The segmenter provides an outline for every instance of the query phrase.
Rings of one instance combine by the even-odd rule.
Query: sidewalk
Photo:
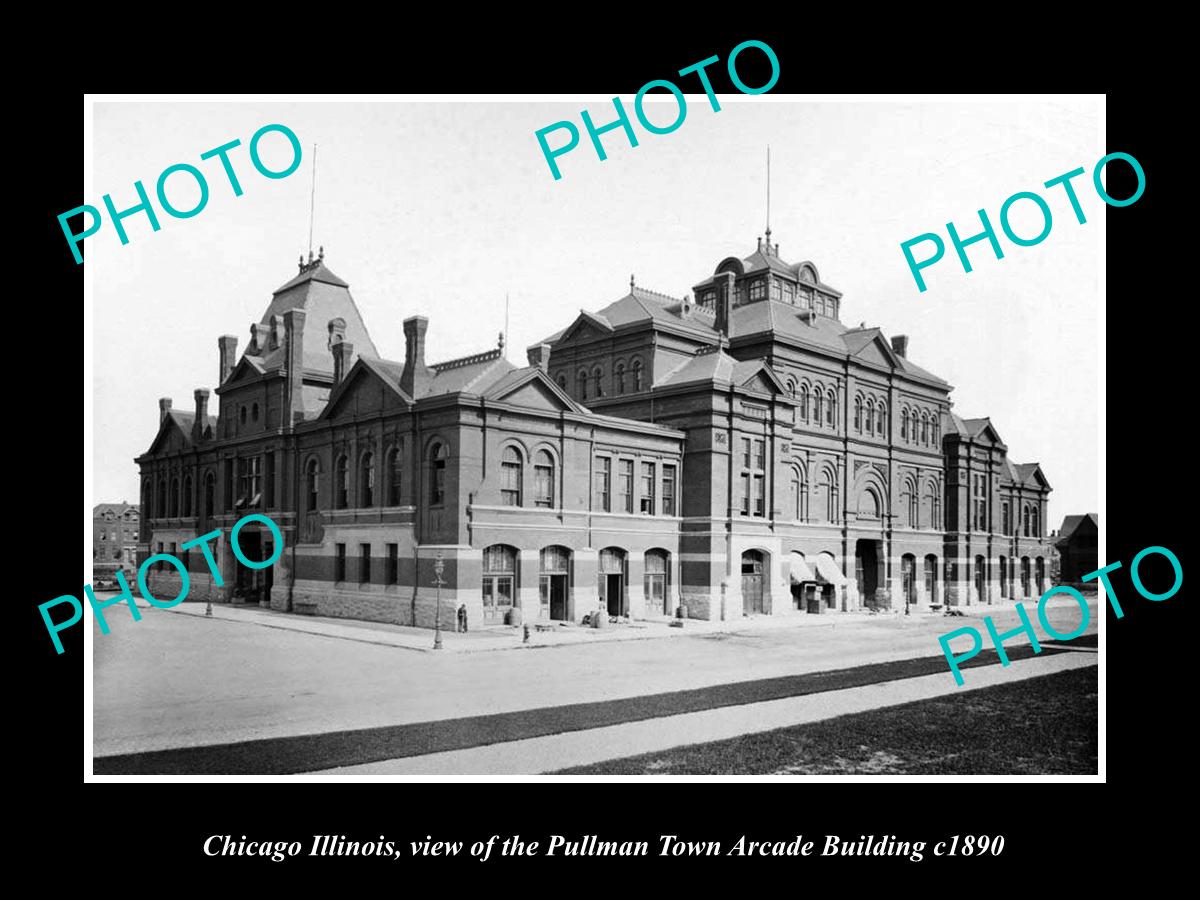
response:
[[[969,684],[961,689],[944,672],[832,691],[714,709],[526,739],[483,745],[460,750],[399,758],[373,763],[320,770],[306,774],[353,778],[422,776],[469,776],[534,775],[684,746],[733,738],[946,695],[957,695],[977,689],[1097,664],[1095,653],[1084,651],[1014,661],[1009,667],[991,665],[972,669]],[[572,776],[588,781],[590,776]]]
[[[902,610],[874,614],[869,612],[829,613],[816,615],[758,616],[721,621],[685,620],[683,628],[671,627],[668,619],[627,622],[597,629],[570,623],[553,623],[552,631],[539,631],[530,624],[528,642],[524,641],[524,626],[489,625],[460,634],[444,627],[441,632],[443,647],[438,653],[469,653],[505,650],[528,650],[584,644],[726,634],[738,634],[800,628],[833,628],[892,623],[897,627],[920,627],[943,621],[947,631],[981,621],[988,614],[1000,620],[1015,614],[1013,604],[998,605],[963,607],[963,617],[946,617],[940,612],[921,611],[905,616]],[[213,604],[212,619],[424,652],[434,652],[434,630],[384,623],[284,613],[257,607]],[[205,618],[205,605],[200,603],[185,603],[166,611]],[[1046,605],[1051,609],[1076,607],[1074,599],[1054,598]],[[1089,596],[1089,605],[1095,622],[1095,599]]]

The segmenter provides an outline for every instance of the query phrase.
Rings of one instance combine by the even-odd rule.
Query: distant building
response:
[[[440,363],[426,361],[426,318],[406,317],[404,360],[381,359],[345,283],[317,257],[276,290],[239,359],[235,336],[219,337],[218,416],[208,415],[209,390],[196,390],[194,412],[179,412],[160,400],[158,433],[139,463],[146,525],[140,552],[177,554],[190,571],[191,598],[266,605],[279,610],[432,626],[435,594],[441,596],[443,625],[465,604],[471,622],[503,621],[517,607],[524,619],[577,620],[598,610],[634,618],[668,618],[682,606],[696,619],[823,613],[875,608],[989,604],[1037,597],[1046,589],[1051,547],[1045,531],[1050,484],[1037,463],[1014,464],[993,422],[952,412],[951,385],[910,360],[908,338],[841,323],[841,293],[823,282],[812,262],[785,263],[767,235],[749,257],[729,256],[685,298],[671,297],[631,283],[622,296],[528,349],[528,366],[513,365],[498,348]],[[228,543],[229,527],[249,512],[268,514],[281,528],[285,551],[274,565],[258,572],[236,564]],[[241,551],[258,560],[273,554],[272,534],[254,523],[241,531]],[[213,548],[222,582],[213,581],[201,552],[181,550],[190,538],[220,528]],[[180,581],[173,567],[159,563],[148,577],[158,597],[175,597]],[[445,568],[440,594],[432,586],[438,559]]]
[[[1098,516],[1094,513],[1079,515],[1066,515],[1059,531],[1055,544],[1060,556],[1060,582],[1069,584],[1082,582],[1082,576],[1098,570]]]
[[[100,503],[93,508],[93,577],[109,577],[118,569],[124,569],[128,572],[136,571],[140,521],[140,507],[123,502],[119,503]]]

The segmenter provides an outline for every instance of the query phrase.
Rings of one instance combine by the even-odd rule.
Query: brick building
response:
[[[1055,545],[1060,555],[1060,567],[1059,580],[1065,584],[1081,584],[1083,575],[1092,573],[1099,568],[1098,549],[1098,516],[1094,513],[1079,515],[1066,515],[1055,539]]]
[[[822,281],[813,263],[784,263],[768,236],[748,258],[728,257],[685,298],[673,298],[630,283],[628,293],[527,350],[528,366],[516,367],[497,349],[437,364],[426,360],[427,319],[406,317],[404,361],[380,358],[345,283],[312,255],[276,292],[239,360],[236,337],[219,338],[219,415],[208,415],[209,391],[196,390],[194,413],[179,413],[160,400],[159,432],[139,462],[145,518],[141,553],[173,552],[197,534],[223,529],[216,552],[225,585],[215,587],[200,552],[188,554],[193,597],[260,603],[280,610],[432,625],[434,561],[444,560],[442,622],[464,603],[472,622],[502,621],[514,606],[528,619],[575,620],[598,608],[637,618],[672,616],[682,602],[694,618],[836,612],[874,606],[973,604],[1036,596],[1045,586],[1049,548],[1042,535],[1050,486],[1037,464],[1014,464],[990,420],[961,418],[951,410],[951,385],[909,360],[907,338],[840,323],[842,294]],[[258,573],[236,564],[227,542],[228,528],[248,511],[266,513],[283,529],[284,552],[275,565]],[[242,533],[242,551],[252,558],[269,556],[270,533],[251,524]],[[179,579],[170,566],[149,577],[157,594],[174,597]]]
[[[93,578],[110,578],[116,570],[136,571],[139,534],[139,507],[122,501],[121,503],[99,503],[93,509]]]

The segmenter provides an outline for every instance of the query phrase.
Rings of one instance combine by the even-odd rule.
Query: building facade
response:
[[[595,610],[634,618],[817,614],[871,608],[935,608],[1035,597],[1046,588],[1048,549],[1043,530],[1050,485],[1037,464],[1014,464],[990,420],[961,418],[951,410],[951,385],[909,361],[907,338],[840,323],[841,294],[821,280],[813,263],[785,264],[768,236],[748,258],[728,257],[686,297],[675,298],[630,284],[628,293],[528,349],[524,368],[507,362],[502,347],[444,363],[426,361],[427,318],[405,318],[405,360],[380,358],[345,283],[312,255],[273,296],[239,360],[235,336],[219,338],[218,415],[208,415],[209,391],[197,389],[194,413],[179,413],[160,400],[159,431],[139,464],[144,515],[140,553],[175,553],[192,537],[220,528],[215,555],[224,583],[217,586],[200,552],[185,553],[194,599],[258,603],[278,610],[431,626],[437,614],[446,626],[463,605],[472,624],[523,620],[576,621]],[[237,565],[227,541],[230,526],[249,512],[265,513],[282,529],[284,551],[274,565],[259,572]],[[239,547],[251,559],[271,556],[271,532],[247,525]],[[176,596],[179,576],[171,566],[149,573],[158,596]]]
[[[1083,575],[1092,573],[1099,568],[1098,547],[1098,515],[1093,513],[1078,515],[1066,515],[1055,539],[1055,544],[1060,556],[1060,569],[1059,578],[1063,584],[1082,584]]]
[[[122,501],[121,503],[99,503],[93,509],[93,578],[111,578],[116,571],[123,569],[126,573],[136,571],[138,562],[139,520],[139,507]]]

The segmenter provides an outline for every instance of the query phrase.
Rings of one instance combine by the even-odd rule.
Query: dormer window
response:
[[[767,289],[765,279],[760,278],[750,282],[749,295],[750,301],[757,301],[765,299]]]
[[[782,296],[783,302],[794,305],[796,301],[796,286],[789,282],[782,282]]]
[[[783,286],[781,281],[773,277],[770,281],[770,298],[774,301],[782,301],[783,297]]]

